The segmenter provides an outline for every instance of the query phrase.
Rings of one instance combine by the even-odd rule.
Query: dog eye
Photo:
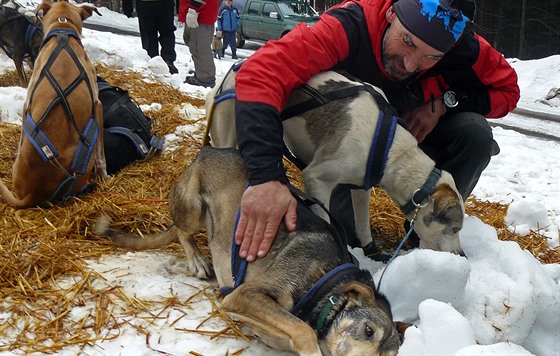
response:
[[[372,338],[372,337],[374,333],[372,329],[368,326],[366,325],[365,331],[366,335],[368,338]]]

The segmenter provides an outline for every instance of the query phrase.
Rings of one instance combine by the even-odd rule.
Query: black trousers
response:
[[[142,46],[147,52],[150,57],[160,56],[159,45],[161,45],[161,57],[167,62],[173,62],[176,60],[175,43],[175,32],[176,28],[174,24],[175,0],[156,0],[150,1],[140,0],[136,0],[136,9],[138,17]]]
[[[122,3],[122,8],[123,14],[125,14],[128,18],[132,17],[133,9],[133,5],[132,0],[123,0]]]
[[[434,129],[419,146],[423,151],[435,161],[438,168],[448,171],[453,177],[457,188],[464,200],[472,193],[483,171],[490,162],[491,157],[499,153],[499,147],[493,138],[492,130],[485,117],[475,113],[465,112],[442,117]],[[330,210],[340,224],[344,226],[349,244],[354,247],[360,246],[356,236],[355,223],[349,186],[338,186],[332,193],[330,201]]]

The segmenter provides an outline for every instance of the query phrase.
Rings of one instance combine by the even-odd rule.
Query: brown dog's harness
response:
[[[47,34],[41,46],[42,47],[52,38],[57,38],[58,44],[49,58],[31,92],[29,103],[30,108],[36,89],[42,81],[47,79],[57,93],[57,98],[52,101],[40,119],[36,123],[28,111],[23,122],[23,129],[26,135],[43,160],[52,164],[67,176],[47,201],[57,204],[62,204],[70,197],[76,183],[78,175],[85,174],[100,132],[100,128],[94,114],[94,99],[93,91],[85,70],[71,46],[69,46],[69,38],[73,37],[81,44],[80,36],[73,30],[66,28],[56,28]],[[80,137],[80,142],[69,171],[64,168],[58,161],[59,154],[57,149],[41,129],[41,126],[55,106],[59,104],[63,106],[66,116]],[[83,133],[78,127],[67,98],[66,97],[83,82],[86,84],[90,94],[92,112]],[[60,85],[50,70],[55,60],[64,49],[71,58],[79,71],[78,77],[64,89]],[[59,202],[54,202],[55,198],[64,190],[66,190]],[[66,22],[66,19],[62,18],[58,22]]]

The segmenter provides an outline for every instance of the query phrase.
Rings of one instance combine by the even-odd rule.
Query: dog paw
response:
[[[200,255],[196,255],[191,258],[188,261],[187,267],[190,272],[195,276],[200,279],[209,279],[213,276],[213,272],[212,267],[208,260],[204,256]]]

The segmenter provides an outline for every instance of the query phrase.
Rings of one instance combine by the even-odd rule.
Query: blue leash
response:
[[[410,224],[410,228],[406,235],[404,237],[391,257],[387,263],[386,267],[383,271],[381,276],[377,284],[377,289],[380,290],[381,284],[383,278],[385,273],[390,265],[397,256],[413,231],[416,218],[418,211],[424,205],[416,203],[415,204],[416,207],[413,218],[411,220]]]

